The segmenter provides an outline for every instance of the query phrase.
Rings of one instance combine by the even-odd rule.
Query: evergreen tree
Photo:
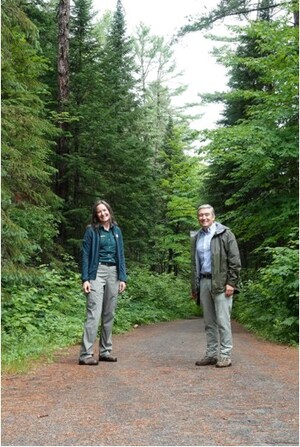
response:
[[[256,73],[257,81],[256,86],[251,88],[251,83],[246,90],[243,84],[241,89],[236,88],[226,95],[227,98],[240,99],[246,104],[244,115],[233,125],[205,134],[212,141],[206,148],[210,160],[209,177],[205,184],[209,200],[217,204],[218,210],[234,229],[244,246],[246,253],[265,246],[283,246],[288,243],[291,234],[297,226],[298,217],[298,107],[297,94],[298,60],[298,31],[283,19],[277,22],[258,21],[245,30],[249,40],[255,43],[257,52],[255,57],[239,54],[232,57],[230,63],[244,68],[244,72]],[[252,264],[255,256],[251,255]]]
[[[99,82],[93,102],[93,117],[90,122],[88,130],[93,157],[89,163],[93,165],[94,175],[94,197],[101,197],[107,199],[115,209],[119,222],[123,229],[128,255],[135,259],[139,259],[142,253],[146,251],[151,223],[151,204],[152,193],[150,163],[151,151],[144,138],[143,121],[143,112],[139,103],[137,90],[136,69],[132,42],[126,35],[126,26],[122,3],[118,0],[117,5],[102,53],[98,69]]]
[[[59,118],[58,123],[61,131],[58,139],[57,148],[57,158],[56,162],[57,168],[57,175],[55,188],[57,195],[63,199],[66,203],[69,191],[69,180],[67,175],[68,167],[69,144],[68,143],[67,133],[69,130],[69,126],[68,119],[66,119],[68,112],[69,90],[69,79],[70,75],[69,70],[69,38],[70,4],[70,0],[59,0],[58,9],[58,47],[57,58],[58,102],[58,108]],[[60,235],[63,241],[65,240],[65,227],[63,224],[61,227]]]
[[[198,161],[186,155],[183,150],[189,150],[196,135],[189,128],[189,117],[184,114],[185,107],[180,110],[172,106],[172,98],[178,96],[185,90],[186,86],[170,89],[170,81],[175,86],[175,80],[182,75],[176,69],[172,45],[162,37],[150,35],[150,27],[141,24],[137,29],[137,35],[134,41],[136,53],[136,58],[140,71],[141,94],[145,117],[144,129],[146,141],[152,148],[152,169],[153,185],[155,189],[155,205],[152,215],[151,255],[150,262],[153,269],[159,272],[171,272],[175,274],[183,274],[189,265],[189,233],[193,220],[197,194],[199,187],[196,177]],[[186,225],[182,225],[185,220]]]
[[[53,239],[57,231],[57,214],[58,200],[51,190],[51,179],[55,173],[49,162],[56,132],[47,115],[43,98],[47,91],[45,85],[40,82],[40,78],[47,68],[46,61],[39,53],[38,30],[26,15],[19,2],[5,0],[2,5],[2,227],[2,256],[4,278],[8,273],[19,274],[23,268],[35,265],[47,259],[53,250]]]
[[[174,124],[172,118],[170,118],[163,146],[162,146],[159,159],[158,184],[160,193],[156,200],[156,207],[158,211],[155,236],[153,238],[154,249],[152,251],[152,268],[160,273],[164,272],[183,275],[189,274],[190,264],[190,246],[189,242],[190,230],[194,228],[195,212],[199,199],[199,174],[201,166],[197,157],[191,156],[184,152],[190,148],[188,139],[185,138],[186,132],[185,126]]]
[[[57,11],[58,0],[33,0],[29,2],[23,2],[22,8],[28,17],[34,24],[38,32],[39,53],[47,60],[49,69],[41,74],[41,81],[47,85],[47,96],[44,98],[50,110],[57,112],[58,85],[57,78],[57,38],[58,34]]]
[[[179,111],[172,106],[172,97],[178,96],[188,88],[184,85],[176,88],[172,91],[169,84],[182,75],[182,73],[177,71],[174,59],[174,54],[172,46],[170,42],[166,42],[164,37],[152,35],[149,27],[141,23],[137,28],[136,36],[134,42],[136,58],[139,69],[139,80],[141,87],[141,96],[145,111],[146,124],[148,141],[152,145],[154,157],[153,162],[154,172],[157,168],[157,160],[167,131],[170,114],[179,120]]]
[[[268,19],[274,18],[284,10],[289,10],[293,15],[295,25],[298,25],[299,21],[299,4],[298,0],[259,0],[221,0],[216,6],[203,14],[194,16],[189,18],[189,23],[183,26],[178,34],[182,36],[188,33],[202,30],[210,28],[215,23],[221,21],[229,17],[237,17],[241,19],[253,20],[260,19]]]
[[[87,202],[89,205],[94,194],[93,188],[97,174],[96,169],[91,168],[91,160],[93,160],[93,150],[91,146],[91,138],[88,131],[97,104],[95,104],[96,90],[99,80],[97,73],[99,63],[100,51],[99,44],[95,36],[93,21],[94,15],[92,8],[92,0],[75,0],[71,8],[70,31],[70,89],[68,105],[69,121],[69,151],[67,159],[68,194],[66,198],[64,210],[67,237],[66,242],[68,249],[73,255],[78,256],[81,245],[82,234],[85,226],[90,216],[90,210],[87,211]]]

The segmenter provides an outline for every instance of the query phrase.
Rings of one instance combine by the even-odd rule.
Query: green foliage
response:
[[[95,14],[92,9],[92,0],[76,0],[71,4],[70,19],[70,43],[69,55],[70,71],[69,94],[66,116],[68,124],[68,150],[61,160],[64,164],[63,180],[67,188],[67,194],[65,199],[63,211],[65,232],[64,233],[64,245],[68,252],[78,258],[80,252],[79,247],[84,229],[90,217],[89,210],[92,206],[95,196],[95,190],[98,186],[98,177],[101,169],[95,160],[98,149],[94,147],[94,132],[92,128],[98,127],[94,115],[95,111],[98,107],[96,89],[99,83],[99,62],[101,46],[95,37],[93,21]]]
[[[81,335],[81,327],[85,307],[84,298],[81,291],[79,275],[67,267],[63,272],[42,265],[38,270],[39,275],[35,276],[35,284],[15,284],[11,286],[7,286],[3,289],[2,312],[2,355],[3,367],[7,368],[17,362],[29,361],[43,354],[50,354],[55,349],[75,343]]]
[[[288,13],[293,11],[296,16],[298,9],[298,2],[293,0],[283,0],[279,2],[267,1],[262,1],[258,2],[253,0],[220,0],[213,9],[206,10],[204,14],[194,16],[189,18],[189,22],[181,28],[178,34],[181,36],[186,34],[192,32],[208,29],[217,22],[223,22],[228,18],[237,17],[244,20],[245,18],[249,20],[253,19],[253,12],[261,19],[269,20],[272,16],[276,16],[278,13],[283,14],[283,12]]]
[[[148,324],[161,321],[166,321],[184,318],[188,318],[199,314],[199,308],[190,297],[190,283],[177,278],[172,274],[156,274],[150,273],[146,268],[134,268],[130,271],[128,287],[125,292],[119,298],[114,327],[114,332],[119,333],[129,329],[136,324]]]
[[[204,134],[211,142],[203,149],[208,155],[210,162],[203,190],[207,191],[207,200],[214,205],[224,222],[229,222],[243,246],[243,251],[247,253],[246,264],[251,265],[253,259],[257,260],[260,255],[256,252],[255,257],[249,253],[260,247],[282,245],[287,244],[288,235],[298,223],[298,100],[297,92],[298,80],[298,30],[282,20],[274,22],[260,21],[240,30],[239,34],[241,45],[236,53],[228,52],[221,58],[231,69],[232,80],[231,84],[232,90],[222,96],[227,104],[225,126]],[[233,122],[233,109],[240,111]]]
[[[92,116],[89,125],[89,135],[93,140],[95,169],[94,180],[95,185],[94,196],[106,198],[113,208],[124,235],[125,245],[128,258],[139,259],[142,253],[147,252],[149,233],[151,226],[151,210],[149,206],[153,199],[152,189],[151,160],[152,153],[151,148],[144,138],[144,116],[137,93],[138,85],[136,78],[137,67],[135,63],[132,40],[126,35],[126,23],[122,3],[118,1],[101,55],[101,59],[98,66],[99,80],[91,110]]]
[[[154,218],[156,233],[152,235],[153,245],[153,251],[151,257],[151,262],[155,270],[159,272],[172,272],[176,275],[184,275],[189,274],[190,268],[190,246],[189,235],[194,223],[196,206],[198,201],[199,181],[198,175],[200,166],[198,158],[185,154],[186,143],[184,140],[184,126],[174,125],[170,118],[164,143],[159,153],[157,179],[158,188]]]
[[[241,293],[236,300],[234,308],[234,314],[237,319],[249,329],[255,332],[266,339],[288,344],[297,344],[299,339],[299,288],[298,265],[299,254],[297,247],[293,246],[287,247],[268,248],[267,252],[271,257],[271,261],[269,265],[260,269],[254,278],[246,282]]]
[[[168,184],[163,184],[166,163],[161,156],[167,135],[169,120],[175,117],[176,125],[184,119],[171,105],[171,96],[177,95],[179,91],[171,91],[166,83],[176,76],[172,46],[161,37],[151,36],[149,28],[140,29],[140,47],[126,33],[126,23],[121,1],[112,16],[106,15],[98,26],[93,24],[92,0],[77,0],[72,3],[70,21],[70,75],[68,104],[63,112],[57,113],[57,70],[56,61],[57,43],[54,2],[27,3],[20,9],[10,0],[6,0],[4,9],[3,72],[3,92],[16,96],[14,104],[17,108],[15,115],[8,109],[9,120],[3,122],[3,235],[5,267],[14,270],[14,262],[25,267],[50,262],[48,256],[59,240],[59,251],[66,250],[79,260],[82,235],[90,216],[90,210],[95,199],[104,198],[110,202],[123,232],[127,259],[136,260],[155,265],[158,258],[161,271],[175,271],[180,273],[188,268],[188,251],[181,248],[189,233],[187,212],[191,216],[197,192],[194,184],[196,159],[192,161],[182,152],[189,149],[192,138],[187,119],[176,136],[172,145],[181,145],[172,165],[172,178],[167,179]],[[64,141],[68,150],[62,154],[56,154],[50,138],[58,136],[53,123],[62,128],[68,127]],[[186,202],[184,216],[175,210],[181,199]],[[51,189],[61,195],[61,215],[57,211],[58,199],[51,193]],[[8,87],[15,84],[15,77],[23,77],[19,89]],[[163,214],[167,211],[169,225],[164,226],[165,220]],[[166,193],[158,207],[162,188]],[[19,31],[12,40],[11,33],[15,28]],[[57,173],[53,166],[61,167]],[[138,58],[141,66],[135,65]],[[149,255],[156,252],[159,257]]]
[[[152,192],[150,162],[151,150],[144,140],[143,133],[144,122],[137,92],[136,70],[132,41],[126,34],[126,26],[124,13],[121,2],[117,2],[117,7],[112,17],[104,17],[99,35],[99,26],[94,27],[92,22],[91,1],[75,0],[71,13],[70,64],[71,69],[69,110],[72,116],[77,116],[79,120],[70,126],[72,136],[69,141],[69,153],[66,159],[66,178],[68,185],[68,198],[64,207],[64,213],[67,239],[64,244],[70,252],[78,257],[83,231],[90,217],[90,210],[95,200],[101,198],[106,199],[112,206],[123,232],[126,243],[127,257],[139,258],[141,251],[146,252],[148,234],[150,227],[150,213],[147,209],[152,197]]]
[[[27,369],[32,360],[45,356],[50,359],[53,352],[58,349],[80,342],[85,316],[85,298],[81,288],[80,275],[72,270],[73,266],[68,260],[63,269],[53,268],[42,266],[37,270],[39,274],[27,282],[4,287],[2,303],[2,366],[5,371]],[[119,299],[114,326],[114,333],[121,333],[129,330],[136,324],[144,324],[190,317],[199,313],[199,309],[190,298],[189,283],[177,279],[172,275],[152,275],[145,269],[136,268],[131,271],[128,289]]]
[[[8,0],[3,4],[2,13],[2,93],[2,243],[2,255],[4,275],[7,268],[14,265],[21,268],[28,264],[32,264],[42,256],[46,257],[53,248],[58,216],[56,213],[60,203],[51,190],[51,181],[55,171],[50,162],[53,140],[56,135],[56,130],[46,113],[45,104],[43,99],[47,93],[47,87],[39,79],[47,69],[47,60],[38,53],[38,30],[28,18],[22,9],[15,3]]]

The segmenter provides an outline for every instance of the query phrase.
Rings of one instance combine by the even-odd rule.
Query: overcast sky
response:
[[[226,89],[226,71],[224,67],[216,63],[215,59],[210,53],[215,43],[206,39],[202,33],[198,32],[188,34],[173,47],[177,69],[184,72],[181,82],[189,86],[186,93],[176,100],[177,105],[199,100],[198,93],[209,93]],[[195,16],[206,10],[204,3],[209,4],[210,10],[219,0],[203,1],[199,0],[122,0],[127,25],[128,33],[132,34],[137,25],[142,22],[150,27],[152,34],[171,38],[181,26],[187,23],[186,17],[190,15]],[[199,129],[215,127],[215,121],[220,117],[221,105],[210,105],[205,107],[198,108],[197,112],[203,114],[202,118],[193,123],[193,127]],[[94,10],[98,11],[100,16],[107,10],[115,11],[116,5],[116,0],[93,0]],[[222,31],[217,27],[218,33]]]

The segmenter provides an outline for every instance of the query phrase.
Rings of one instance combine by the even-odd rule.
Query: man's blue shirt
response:
[[[210,246],[211,244],[211,240],[215,233],[216,229],[216,225],[214,222],[206,231],[203,229],[200,231],[196,248],[200,266],[200,273],[211,273],[211,250]]]

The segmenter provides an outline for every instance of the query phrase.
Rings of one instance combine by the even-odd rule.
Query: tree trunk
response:
[[[58,55],[57,59],[58,79],[58,111],[60,115],[59,120],[59,126],[62,132],[58,140],[57,149],[57,166],[56,189],[56,194],[66,202],[68,195],[67,164],[66,156],[68,153],[68,144],[66,135],[68,128],[68,123],[66,119],[62,114],[67,111],[67,106],[69,94],[69,31],[70,9],[70,0],[60,0],[58,7]],[[61,239],[65,240],[64,228],[60,228],[60,233]]]
[[[59,110],[63,112],[68,99],[69,89],[69,30],[70,8],[70,0],[60,0],[58,8],[58,79],[59,89],[58,96]]]

